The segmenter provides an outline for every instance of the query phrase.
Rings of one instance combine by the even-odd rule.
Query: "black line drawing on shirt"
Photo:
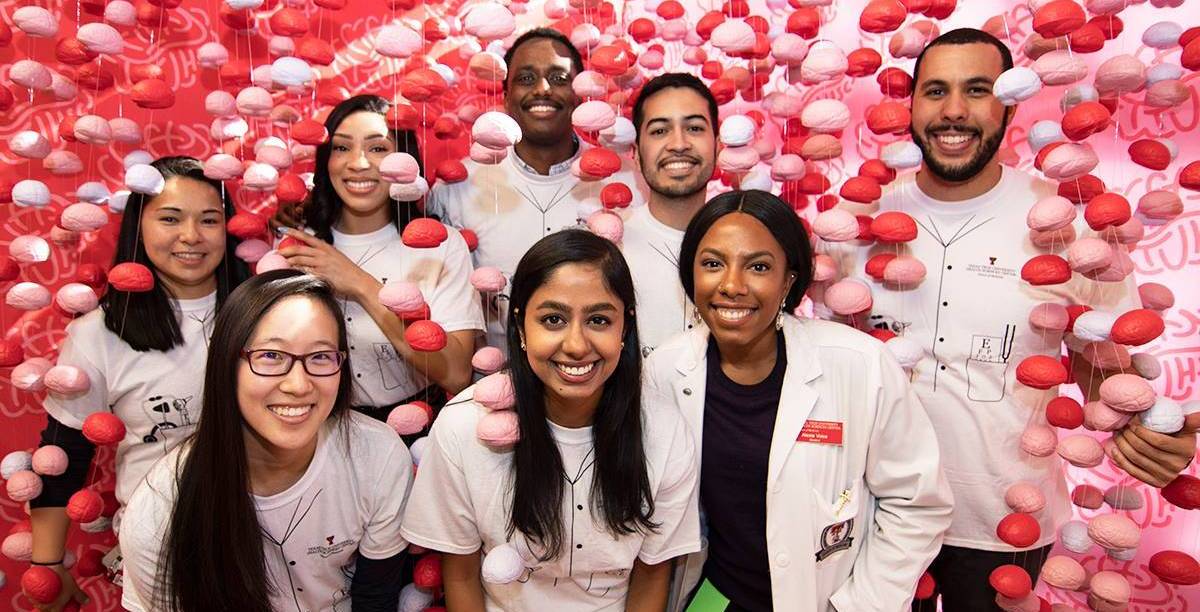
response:
[[[1005,393],[1007,371],[1017,328],[1015,324],[1007,324],[1002,337],[974,334],[972,336],[970,353],[966,361],[967,393],[969,400],[980,402],[999,402],[1003,400]]]
[[[154,425],[150,432],[143,437],[143,443],[152,443],[157,442],[159,433],[193,424],[187,406],[193,396],[177,398],[169,394],[148,397],[142,404],[143,411],[147,417]]]
[[[376,358],[376,362],[379,369],[379,378],[384,389],[389,390],[397,388],[401,386],[401,382],[397,377],[393,369],[392,365],[396,363],[402,363],[396,353],[393,346],[389,343],[374,343],[373,347]]]
[[[575,486],[592,467],[594,463],[593,453],[595,449],[589,449],[583,458],[574,479],[565,472],[565,465],[563,476],[570,488],[571,499],[569,508],[575,509],[577,505],[575,498]],[[568,568],[567,572],[568,576],[573,575],[573,556],[576,548],[575,541],[575,511],[570,512],[570,541],[568,547]]]
[[[930,338],[930,353],[936,363],[941,363],[937,353],[938,345],[936,338],[941,337],[941,316],[943,307],[948,307],[944,296],[948,251],[951,245],[983,226],[992,221],[996,217],[989,217],[968,228],[977,216],[973,215],[963,222],[948,241],[943,238],[933,216],[927,215],[924,220],[914,217],[914,221],[942,247],[942,257],[939,265],[938,286],[938,294],[934,306],[934,328]],[[932,387],[936,392],[940,368],[934,367]]]
[[[199,317],[194,314],[189,314],[188,318],[199,323],[203,331],[202,335],[204,340],[206,348],[209,343],[215,321],[215,309],[206,311]]]
[[[868,324],[870,328],[890,331],[898,335],[902,335],[905,330],[913,324],[907,321],[901,321],[888,315],[878,314],[871,314],[868,319]]]
[[[563,192],[563,185],[558,185],[553,195],[549,198],[548,203],[544,203],[537,198],[532,186],[527,185],[523,187],[516,187],[515,191],[528,203],[541,213],[540,228],[545,228],[541,230],[543,237],[553,230],[545,225],[547,222],[546,217],[548,213],[566,199],[574,189],[575,184]]]
[[[304,612],[299,601],[291,569],[292,564],[284,551],[284,546],[302,523],[309,513],[322,492],[323,488],[317,490],[309,501],[307,507],[300,514],[300,508],[304,501],[303,495],[297,500],[284,535],[281,539],[277,539],[268,532],[266,528],[260,525],[260,531],[265,539],[274,544],[278,551],[280,560],[287,573],[288,588],[291,593],[297,612]],[[277,583],[275,588],[279,589],[283,586]]]

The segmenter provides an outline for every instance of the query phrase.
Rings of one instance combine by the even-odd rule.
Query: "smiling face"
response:
[[[363,217],[378,215],[387,216],[388,184],[380,179],[378,168],[383,158],[396,151],[396,144],[392,139],[385,116],[374,112],[362,111],[347,116],[336,129],[331,138],[331,149],[327,170],[334,190],[344,204],[343,213]]]
[[[160,279],[177,299],[192,299],[205,296],[216,290],[215,271],[222,261],[226,251],[225,213],[220,195],[214,187],[201,181],[174,175],[166,181],[162,192],[151,199],[143,208],[141,223],[142,242],[150,261],[156,269]]]
[[[606,286],[601,268],[593,264],[572,263],[559,266],[531,296],[522,319],[523,338],[526,344],[526,355],[532,370],[545,386],[547,412],[577,414],[581,410],[594,409],[600,399],[605,383],[617,367],[621,355],[624,332],[624,302]]]
[[[709,107],[705,98],[691,89],[679,87],[668,87],[652,94],[643,104],[643,120],[638,134],[637,159],[642,173],[650,189],[657,194],[670,198],[686,198],[704,190],[713,173],[716,154],[716,133],[709,114]]]
[[[286,374],[279,376],[262,376],[253,371],[248,360],[244,358],[239,363],[237,374],[237,400],[244,423],[244,435],[249,453],[263,453],[274,455],[315,449],[319,429],[331,412],[337,396],[340,380],[340,375],[316,376],[308,374],[299,359]],[[273,349],[299,355],[322,351],[338,351],[338,327],[333,314],[320,301],[300,295],[284,298],[271,307],[259,321],[244,349],[253,351]],[[266,354],[267,358],[278,359],[279,355]]]
[[[505,110],[517,122],[522,131],[522,139],[536,145],[558,144],[572,136],[571,115],[579,101],[572,87],[573,80],[576,75],[569,53],[563,43],[545,38],[538,38],[524,42],[513,54],[509,68],[505,99]]]
[[[717,220],[700,240],[693,265],[695,305],[724,354],[733,349],[744,352],[774,342],[775,321],[795,277],[787,268],[787,259],[780,245],[766,227],[752,216],[739,212],[733,212]]]
[[[959,45],[939,45],[928,50],[921,62],[912,104],[911,135],[924,154],[925,168],[940,179],[950,182],[963,182],[975,177],[993,160],[1003,140],[1010,111],[1003,106],[993,93],[993,84],[1003,70],[1002,59],[998,50],[984,42]]]

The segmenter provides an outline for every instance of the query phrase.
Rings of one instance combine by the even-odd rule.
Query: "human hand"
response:
[[[1189,417],[1180,431],[1174,434],[1165,434],[1153,431],[1143,426],[1137,418],[1114,434],[1109,456],[1116,465],[1138,480],[1159,488],[1167,485],[1188,467],[1195,455],[1196,449],[1196,433],[1200,420]]]
[[[278,250],[291,266],[319,277],[330,283],[336,292],[361,303],[365,296],[376,295],[381,284],[369,274],[364,271],[332,245],[318,238],[294,229],[287,229],[285,235],[303,243],[299,245],[291,245]]]

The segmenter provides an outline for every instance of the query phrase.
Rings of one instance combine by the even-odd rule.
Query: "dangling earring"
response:
[[[699,311],[697,308],[693,307],[691,313],[691,319],[694,325],[700,325],[703,321]]]
[[[524,340],[522,339],[520,342],[520,349],[523,351],[527,350],[526,349],[526,344]]]
[[[785,306],[782,303],[776,320],[775,326],[777,330],[782,330],[784,325]]]

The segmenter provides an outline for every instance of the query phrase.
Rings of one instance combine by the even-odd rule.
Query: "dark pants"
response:
[[[936,585],[934,597],[923,600],[913,600],[912,612],[935,612],[937,608],[937,596],[942,597],[942,609],[946,612],[977,612],[1002,610],[995,603],[996,592],[989,583],[989,576],[994,569],[1003,565],[1012,564],[1020,566],[1027,571],[1036,585],[1040,570],[1053,545],[1022,552],[992,552],[944,545],[928,570],[935,580]]]

